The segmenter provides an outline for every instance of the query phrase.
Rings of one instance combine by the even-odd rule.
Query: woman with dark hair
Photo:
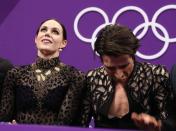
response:
[[[14,120],[18,123],[35,124],[63,125],[76,125],[78,116],[80,111],[80,102],[82,99],[82,94],[84,79],[85,78],[83,73],[72,66],[66,65],[59,60],[59,56],[62,50],[66,47],[67,43],[67,37],[65,27],[61,23],[54,19],[50,19],[43,22],[42,23],[36,33],[35,40],[36,45],[38,52],[38,56],[35,62],[30,65],[16,67],[9,71],[6,78],[4,83],[4,87],[2,90],[2,95],[0,111],[0,121],[10,121]]]

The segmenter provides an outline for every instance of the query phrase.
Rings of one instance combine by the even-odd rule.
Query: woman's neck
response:
[[[42,51],[38,51],[38,55],[40,58],[47,59],[51,59],[57,57],[59,57],[59,52],[58,51],[54,52]]]

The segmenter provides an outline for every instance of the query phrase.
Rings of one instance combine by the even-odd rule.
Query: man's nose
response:
[[[122,78],[124,75],[123,71],[119,69],[114,72],[114,76],[118,78]]]

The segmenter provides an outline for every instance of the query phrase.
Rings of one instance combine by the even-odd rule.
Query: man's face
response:
[[[102,61],[104,65],[106,72],[107,70],[108,75],[112,76],[117,81],[121,82],[125,84],[130,76],[133,70],[134,66],[134,62],[133,58],[129,55],[122,55],[117,57],[113,56],[103,55],[102,57]]]

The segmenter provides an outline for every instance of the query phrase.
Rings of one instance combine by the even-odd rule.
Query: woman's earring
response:
[[[60,53],[63,49],[61,48],[59,48]]]

